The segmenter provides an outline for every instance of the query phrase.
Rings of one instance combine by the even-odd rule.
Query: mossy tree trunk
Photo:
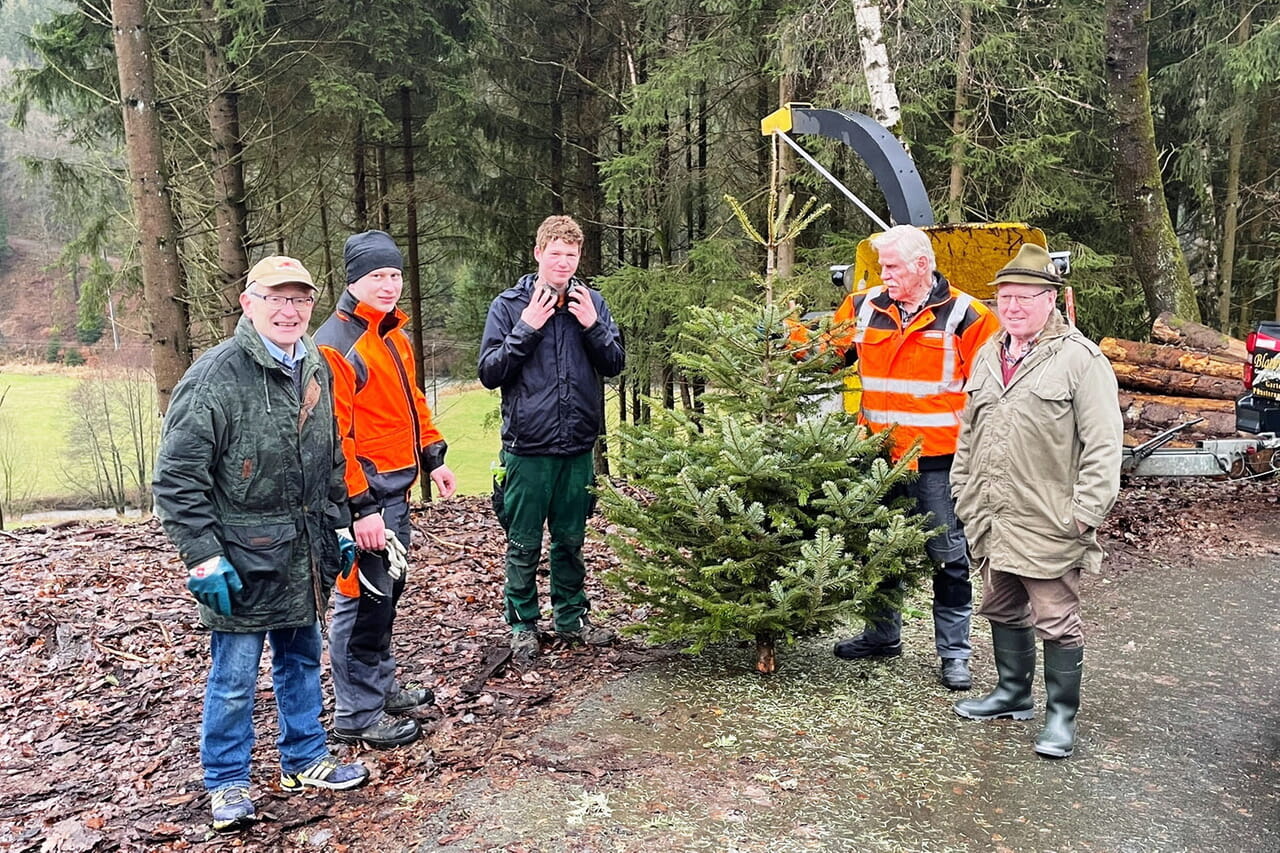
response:
[[[208,95],[207,114],[210,134],[218,265],[217,282],[224,303],[220,326],[225,337],[232,335],[240,315],[238,300],[248,271],[246,197],[239,112],[239,91],[232,64],[227,57],[227,49],[232,39],[231,29],[221,17],[215,0],[202,0],[200,12],[203,34],[202,46]]]
[[[1152,317],[1166,311],[1199,323],[1200,315],[1188,269],[1169,215],[1156,147],[1148,75],[1148,53],[1150,0],[1106,0],[1106,68],[1114,127],[1114,165],[1117,199],[1129,228],[1131,252],[1135,272],[1142,284],[1148,309]]]

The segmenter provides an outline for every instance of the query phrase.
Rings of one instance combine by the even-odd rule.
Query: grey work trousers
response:
[[[405,588],[406,576],[392,582],[384,552],[360,551],[356,568],[361,575],[360,595],[354,598],[335,592],[335,610],[329,632],[331,666],[335,698],[334,727],[346,730],[360,730],[376,724],[384,716],[384,702],[400,689],[395,676],[396,662],[392,648],[392,629],[399,599]],[[410,528],[407,501],[401,500],[383,505],[383,521],[408,549]]]
[[[972,587],[962,524],[955,515],[953,499],[950,492],[949,469],[921,470],[917,479],[901,487],[902,492],[888,494],[886,501],[904,494],[915,500],[917,513],[930,515],[929,524],[944,528],[926,543],[926,553],[937,563],[932,580],[934,636],[937,655],[943,659],[969,659],[972,655],[970,638],[972,607]],[[896,611],[886,611],[869,617],[865,635],[881,644],[890,645],[900,641],[901,615]],[[887,586],[897,586],[896,581]]]

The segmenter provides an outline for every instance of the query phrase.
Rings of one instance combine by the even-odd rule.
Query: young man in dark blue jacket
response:
[[[512,628],[513,663],[521,670],[531,665],[539,650],[536,570],[540,560],[544,524],[550,534],[550,593],[556,632],[562,640],[605,646],[616,637],[612,631],[589,623],[582,550],[594,470],[593,448],[605,424],[602,378],[619,375],[625,363],[620,333],[602,296],[575,277],[584,236],[579,225],[568,216],[551,216],[539,226],[533,253],[539,269],[496,297],[489,308],[477,370],[483,386],[502,390],[503,519],[508,532],[504,616]]]

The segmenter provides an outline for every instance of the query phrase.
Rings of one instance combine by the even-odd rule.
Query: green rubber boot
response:
[[[1069,757],[1073,752],[1076,739],[1076,718],[1079,707],[1084,648],[1065,648],[1046,642],[1044,646],[1044,677],[1046,692],[1046,722],[1034,745],[1035,752],[1043,756],[1057,758]]]
[[[1035,637],[1032,627],[1013,627],[991,623],[995,663],[998,674],[998,682],[995,688],[983,698],[961,700],[952,706],[956,714],[967,719],[986,720],[1008,717],[1017,720],[1030,720],[1034,715],[1034,704],[1032,696],[1032,683],[1035,667]]]

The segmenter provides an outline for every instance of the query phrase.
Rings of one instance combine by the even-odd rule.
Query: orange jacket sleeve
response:
[[[356,499],[370,491],[363,468],[356,457],[354,420],[355,416],[355,401],[356,379],[353,367],[341,354],[326,346],[321,346],[320,350],[330,367],[333,378],[334,411],[343,454],[346,464],[345,477],[349,499],[354,504],[359,503]]]

